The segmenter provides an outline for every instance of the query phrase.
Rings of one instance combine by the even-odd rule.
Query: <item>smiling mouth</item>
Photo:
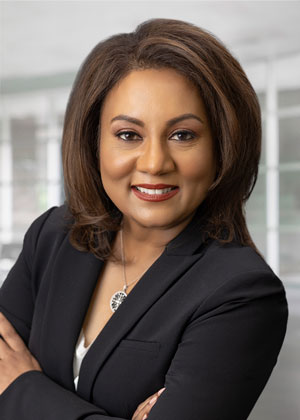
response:
[[[158,202],[167,200],[171,199],[174,196],[179,192],[179,187],[174,186],[176,187],[156,188],[147,188],[139,186],[132,186],[131,188],[136,197],[142,200],[149,202]]]
[[[173,190],[179,188],[177,187],[172,187],[161,189],[150,189],[136,186],[132,187],[139,191],[146,194],[153,195],[161,195],[166,194]]]

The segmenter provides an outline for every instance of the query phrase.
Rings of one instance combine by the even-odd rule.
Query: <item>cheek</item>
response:
[[[215,162],[212,153],[199,153],[195,152],[190,156],[188,158],[181,161],[181,173],[186,181],[192,183],[196,183],[200,188],[204,184],[198,184],[202,182],[210,185],[213,181],[215,174]]]
[[[121,154],[119,150],[111,148],[106,147],[106,145],[102,145],[104,146],[100,146],[100,172],[103,179],[107,179],[119,181],[121,179],[130,174],[132,164],[130,159],[123,154]]]

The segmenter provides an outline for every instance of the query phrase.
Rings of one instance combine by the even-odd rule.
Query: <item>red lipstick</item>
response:
[[[167,200],[171,198],[178,193],[179,189],[177,186],[166,184],[137,184],[139,185],[131,186],[131,188],[133,192],[138,198],[143,200],[146,201],[150,201],[154,202]],[[137,187],[145,188],[149,190],[154,189],[161,189],[172,188],[172,190],[164,193],[154,194],[150,194],[144,191],[140,191]]]

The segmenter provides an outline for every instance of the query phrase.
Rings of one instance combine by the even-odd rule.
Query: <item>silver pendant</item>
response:
[[[126,299],[127,295],[124,291],[116,291],[112,296],[110,300],[110,307],[113,312],[117,312],[116,311],[123,301]]]

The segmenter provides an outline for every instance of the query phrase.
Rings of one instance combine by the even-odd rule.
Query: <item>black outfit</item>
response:
[[[105,326],[92,345],[82,363],[77,393],[74,388],[72,363],[75,347],[103,262],[88,252],[80,252],[71,246],[63,215],[68,214],[67,206],[50,208],[34,221],[25,235],[23,249],[0,291],[0,309],[14,326],[42,367],[43,373],[36,371],[27,372],[18,377],[0,396],[0,418],[4,420],[129,420],[140,403],[164,386],[165,390],[151,410],[148,420],[242,420],[246,419],[263,389],[275,365],[285,335],[288,315],[287,301],[282,283],[260,256],[252,249],[235,242],[225,245],[210,239],[206,241],[196,216],[166,247],[162,255],[153,263]]]

